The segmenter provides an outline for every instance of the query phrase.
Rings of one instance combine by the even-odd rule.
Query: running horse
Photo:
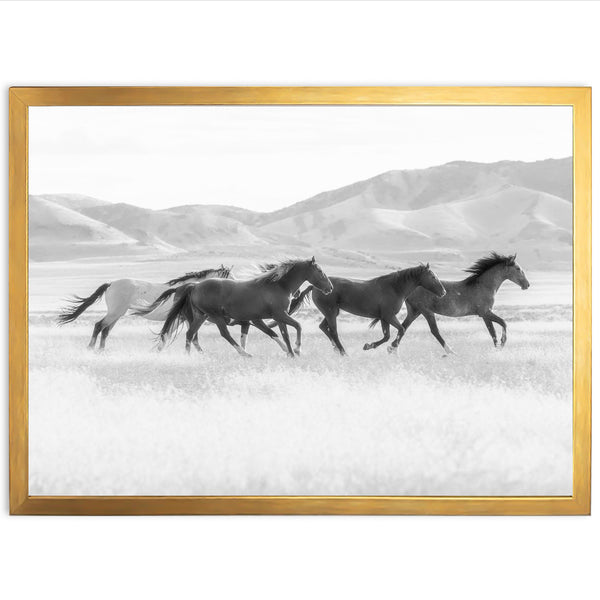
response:
[[[71,305],[62,309],[57,319],[59,325],[63,325],[74,321],[87,309],[104,296],[107,307],[107,313],[95,324],[88,348],[94,350],[98,335],[101,335],[99,349],[103,350],[109,333],[120,318],[137,305],[154,301],[161,293],[171,288],[175,290],[186,284],[212,278],[230,278],[231,269],[222,265],[217,268],[191,272],[162,284],[134,279],[121,279],[102,284],[90,296],[83,298],[76,295],[69,301]],[[164,321],[172,304],[168,302],[156,307],[152,310],[140,315],[149,320],[156,321]]]
[[[162,305],[173,296],[167,307],[166,311],[162,319],[164,321],[171,307],[180,300],[186,291],[188,286],[193,286],[198,282],[191,282],[180,286],[167,289],[161,294],[151,303],[132,307],[132,315],[141,316],[146,318],[152,313],[159,310]],[[234,320],[228,318],[228,326],[232,327],[240,324],[241,329],[240,346],[245,351],[250,326],[250,322]],[[181,321],[187,321],[188,329],[192,325],[195,316],[193,311],[187,303],[182,310],[182,317]],[[189,353],[192,343],[198,352],[203,352],[198,340],[198,332],[191,338],[186,337],[186,352]],[[256,266],[261,273],[265,273],[274,269],[278,266],[278,263],[264,263]],[[284,351],[287,352],[287,348],[280,341],[276,334],[269,332],[268,336],[278,342]],[[165,345],[165,340],[159,336],[158,350],[162,351]],[[296,298],[301,291],[296,290],[292,297]],[[268,326],[271,328],[278,325],[274,322]],[[230,275],[228,278],[233,279]]]
[[[406,300],[407,316],[402,324],[405,331],[421,313],[428,322],[432,334],[442,346],[447,354],[454,353],[441,335],[437,325],[435,314],[453,317],[462,317],[472,315],[481,316],[496,347],[498,343],[496,333],[493,323],[498,323],[502,328],[500,347],[505,345],[507,338],[507,323],[492,311],[497,291],[505,280],[509,280],[518,285],[524,290],[528,289],[530,284],[522,268],[516,261],[516,255],[502,255],[492,251],[488,256],[482,257],[464,271],[471,275],[461,281],[442,281],[447,293],[443,298],[439,298],[424,289],[417,289]]]
[[[289,315],[288,311],[293,293],[306,281],[326,295],[332,292],[332,284],[313,257],[308,260],[285,260],[257,277],[243,281],[227,279],[213,279],[187,286],[171,309],[159,335],[159,348],[163,346],[182,321],[187,320],[189,325],[186,335],[186,349],[204,322],[209,319],[216,324],[222,336],[243,356],[252,356],[231,337],[227,326],[233,321],[241,323],[250,323],[277,342],[282,345],[276,334],[262,320],[271,317],[278,325],[285,344],[285,349],[290,358],[300,354],[301,346],[301,325]],[[296,330],[296,338],[295,349],[292,348],[287,328],[288,324]]]
[[[338,277],[330,277],[333,288],[332,293],[327,295],[309,285],[291,304],[290,314],[296,310],[312,290],[312,301],[324,316],[319,327],[331,342],[336,350],[342,355],[347,354],[338,336],[337,319],[340,309],[358,316],[373,319],[371,326],[381,322],[383,338],[377,341],[365,344],[363,349],[367,350],[376,348],[390,339],[390,325],[397,329],[397,336],[387,351],[392,352],[396,350],[404,330],[398,319],[397,315],[406,299],[416,288],[422,287],[436,297],[443,297],[445,293],[444,287],[428,264],[396,271],[370,280],[357,280]]]

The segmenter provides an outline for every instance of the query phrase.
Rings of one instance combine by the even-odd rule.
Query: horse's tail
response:
[[[379,323],[380,319],[381,318],[376,318],[371,321],[369,325],[369,329],[371,329],[373,328]]]
[[[308,297],[309,292],[313,290],[314,285],[309,285],[306,289],[301,292],[296,292],[294,295],[287,314],[291,315],[297,311],[302,305],[307,303],[311,300]],[[274,321],[272,321],[267,324],[270,329],[274,327],[278,324]]]
[[[188,286],[183,292],[180,298],[176,300],[173,306],[169,312],[161,330],[158,336],[159,340],[163,342],[173,334],[173,332],[177,330],[182,321],[185,317],[183,313],[185,309],[186,305],[189,301],[189,296],[194,286]]]
[[[72,305],[62,309],[57,319],[58,325],[63,325],[71,322],[78,318],[84,311],[101,298],[111,284],[112,283],[105,283],[98,287],[96,291],[86,298],[75,296],[70,300],[67,301]]]
[[[131,314],[137,316],[145,316],[151,313],[164,303],[169,297],[175,293],[178,289],[177,287],[173,287],[168,289],[157,297],[152,303],[146,306],[142,307],[137,307],[132,310]]]

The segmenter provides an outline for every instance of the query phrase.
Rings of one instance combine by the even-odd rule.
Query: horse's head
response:
[[[516,254],[511,257],[512,261],[505,266],[505,277],[514,283],[520,286],[524,290],[528,289],[531,286],[523,270],[520,265],[516,261]]]
[[[332,283],[322,269],[316,262],[314,255],[311,260],[308,261],[308,270],[306,278],[309,283],[310,283],[326,295],[331,293],[333,289]]]
[[[424,288],[438,297],[442,297],[447,293],[443,285],[435,273],[430,268],[429,263],[423,266],[419,277],[419,284]]]

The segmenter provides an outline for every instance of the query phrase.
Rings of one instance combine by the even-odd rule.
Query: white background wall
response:
[[[0,3],[1,134],[7,140],[7,88],[11,85],[349,85],[600,85],[598,27],[600,12],[598,3],[558,2],[289,3],[81,3]],[[62,518],[8,517],[7,444],[5,440],[1,462],[4,484],[0,522],[0,588],[7,598],[173,598],[183,594],[213,598],[254,597],[364,597],[401,596],[408,598],[544,598],[591,597],[598,592],[598,568],[591,558],[600,538],[600,516],[551,518],[349,517],[254,517]],[[8,188],[6,165],[0,172],[5,198]],[[7,439],[7,410],[3,410],[2,429]],[[2,145],[2,164],[7,165],[7,142]],[[2,361],[3,379],[7,379],[7,360]],[[5,293],[0,300],[7,315]],[[592,512],[600,511],[597,497]]]

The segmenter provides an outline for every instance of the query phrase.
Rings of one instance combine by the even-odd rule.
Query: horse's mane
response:
[[[498,265],[510,266],[514,266],[516,257],[516,254],[510,255],[502,255],[494,251],[490,253],[490,254],[479,259],[463,271],[472,274],[464,280],[466,283],[471,284],[475,282],[482,275],[490,269]]]
[[[398,283],[418,278],[423,272],[429,269],[429,265],[421,263],[418,266],[412,267],[396,271],[392,274],[396,282]]]
[[[260,272],[263,273],[270,271],[274,269],[278,266],[278,263],[263,263],[256,265]]]
[[[421,263],[414,267],[394,271],[385,275],[380,276],[374,279],[382,279],[387,278],[392,280],[398,283],[413,279],[419,277],[425,270],[429,269],[429,265]]]
[[[287,274],[298,264],[305,261],[298,259],[287,259],[277,263],[269,263],[258,265],[258,268],[264,272],[253,280],[260,283],[271,283],[279,281]]]
[[[200,271],[193,272],[189,272],[182,276],[168,281],[165,283],[170,286],[171,286],[186,282],[191,279],[202,279],[207,278],[209,274],[214,273],[218,273],[219,278],[228,278],[230,274],[231,268],[222,266],[215,268],[211,268]]]

